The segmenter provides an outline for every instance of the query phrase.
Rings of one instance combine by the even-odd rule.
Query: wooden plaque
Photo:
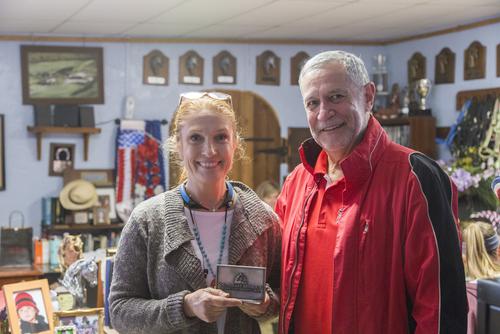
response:
[[[153,50],[143,57],[143,84],[148,85],[168,85],[168,79],[169,59],[161,51],[157,50]]]
[[[291,85],[298,85],[298,80],[300,75],[300,71],[301,71],[304,65],[310,57],[306,52],[301,51],[291,58],[291,65],[290,63],[291,68],[290,72],[291,80]]]
[[[203,85],[203,74],[204,60],[196,51],[190,50],[180,57],[179,62],[179,84],[199,85]]]
[[[442,49],[436,57],[435,62],[435,81],[434,79],[435,84],[439,84],[454,83],[455,65],[455,54],[447,47]]]
[[[485,48],[479,41],[473,41],[469,46],[464,52],[464,80],[469,80],[480,79],[485,78],[486,50],[486,46]]]
[[[281,61],[279,57],[275,55],[272,51],[267,50],[257,57],[256,65],[256,84],[267,85],[273,85],[280,86],[280,65]]]
[[[497,67],[497,77],[500,77],[500,44],[498,44],[497,47],[496,57]]]
[[[231,53],[227,51],[222,51],[213,57],[213,84],[236,84],[236,67],[237,61],[235,57]]]
[[[415,52],[412,56],[408,62],[408,81],[410,85],[414,81],[422,79],[426,77],[426,58],[419,52]]]

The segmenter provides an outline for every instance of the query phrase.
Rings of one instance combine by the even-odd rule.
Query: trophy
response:
[[[431,82],[429,79],[423,78],[425,79],[421,79],[416,82],[416,91],[419,96],[420,99],[419,104],[419,111],[423,111],[427,110],[426,105],[426,98],[430,92],[431,86]]]
[[[374,61],[375,65],[373,69],[373,81],[375,82],[376,88],[377,93],[386,93],[388,90],[388,83],[386,63],[386,56],[382,54],[379,54],[374,57]]]

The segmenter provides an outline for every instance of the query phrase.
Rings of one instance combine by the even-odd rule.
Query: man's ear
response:
[[[374,83],[370,81],[369,83],[364,86],[364,96],[365,100],[366,112],[371,112],[374,104],[375,94],[375,89],[376,91],[375,85]]]

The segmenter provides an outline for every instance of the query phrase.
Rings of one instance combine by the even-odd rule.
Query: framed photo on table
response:
[[[75,310],[54,312],[53,321],[53,326],[73,326],[77,329],[75,333],[81,333],[104,334],[104,308],[92,308],[90,309],[81,309]]]
[[[30,333],[49,334],[53,334],[53,315],[51,299],[49,292],[48,281],[44,279],[4,285],[3,290],[6,302],[9,321],[11,328],[12,334],[21,334]]]
[[[85,104],[104,104],[103,53],[102,48],[81,47],[43,46],[21,45],[21,61],[23,104],[39,104],[43,105],[54,104],[78,105]]]

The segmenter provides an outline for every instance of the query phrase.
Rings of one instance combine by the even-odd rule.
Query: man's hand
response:
[[[267,310],[271,301],[269,296],[267,292],[266,291],[264,300],[262,303],[258,304],[247,303],[243,302],[242,304],[238,306],[243,312],[252,317],[258,317],[264,314]]]
[[[196,317],[208,323],[215,322],[228,307],[242,306],[242,301],[234,298],[228,298],[229,294],[222,291],[222,290],[211,288],[204,288],[188,294],[184,298],[184,312],[189,317]]]

